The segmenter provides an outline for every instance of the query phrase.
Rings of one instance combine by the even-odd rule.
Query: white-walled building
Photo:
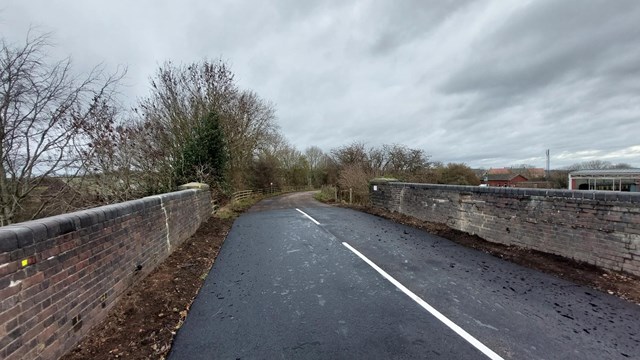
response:
[[[611,169],[583,170],[573,171],[569,173],[568,186],[570,190],[593,190],[616,191],[640,192],[640,169],[634,168],[632,169]]]

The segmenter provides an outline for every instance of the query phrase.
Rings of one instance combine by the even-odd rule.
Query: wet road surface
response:
[[[442,238],[374,216],[347,209],[327,206],[313,200],[310,193],[298,193],[264,200],[236,220],[206,281],[173,345],[169,359],[541,359],[640,359],[640,306],[600,292],[466,248]]]

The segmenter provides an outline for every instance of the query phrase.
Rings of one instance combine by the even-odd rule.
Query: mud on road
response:
[[[392,213],[383,209],[370,206],[352,206],[340,205],[365,212],[420,229],[447,239],[462,245],[482,251],[511,262],[557,276],[561,278],[605,292],[636,303],[640,305],[640,278],[628,273],[605,270],[594,265],[535,250],[489,242],[477,236],[453,229],[444,224],[429,222],[416,219],[412,217],[397,213]]]

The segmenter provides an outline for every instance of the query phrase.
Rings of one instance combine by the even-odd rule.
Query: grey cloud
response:
[[[157,65],[167,60],[187,62],[220,57],[229,62],[241,86],[252,89],[275,104],[283,133],[299,149],[315,144],[326,150],[356,140],[372,146],[387,143],[402,143],[424,149],[434,160],[464,162],[474,166],[506,166],[524,159],[542,159],[546,148],[558,156],[556,167],[598,154],[614,162],[619,160],[640,165],[638,156],[640,107],[640,3],[631,0],[609,1],[570,1],[540,0],[528,2],[482,1],[300,1],[294,0],[248,1],[82,1],[9,0],[0,14],[0,33],[10,40],[22,40],[30,23],[54,32],[56,57],[71,55],[78,69],[86,69],[102,61],[109,69],[121,64],[129,65],[124,102],[135,103],[135,99],[146,95],[149,79]]]
[[[413,0],[400,2],[374,1],[372,7],[372,39],[369,51],[374,55],[385,55],[394,52],[398,47],[427,34],[456,12],[468,6],[475,1],[469,0],[464,1]]]
[[[479,37],[471,46],[468,60],[443,80],[437,88],[445,96],[456,94],[465,98],[466,102],[450,120],[451,126],[463,126],[470,123],[482,123],[494,130],[495,136],[487,138],[491,145],[498,144],[510,149],[509,156],[525,156],[535,149],[535,145],[522,150],[520,146],[504,140],[508,134],[527,124],[532,128],[519,138],[523,144],[537,144],[556,149],[575,149],[596,147],[605,153],[619,150],[625,144],[638,144],[638,113],[632,104],[640,99],[640,89],[637,84],[640,66],[640,29],[637,25],[640,18],[640,6],[635,2],[572,2],[540,1],[518,10],[492,32]],[[631,111],[619,111],[626,108]]]
[[[637,22],[640,17],[640,4],[634,1],[604,2],[562,1],[538,1],[509,18],[506,23],[486,38],[481,38],[473,47],[471,54],[473,59],[439,87],[445,93],[468,92],[480,91],[499,96],[522,95],[560,81],[574,81],[607,75],[610,70],[618,74],[637,73],[640,69],[640,54],[637,49],[640,32]],[[609,60],[628,54],[634,54],[613,69],[607,67]]]

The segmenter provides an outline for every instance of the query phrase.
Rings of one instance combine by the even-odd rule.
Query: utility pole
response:
[[[550,176],[550,151],[548,148],[546,151],[546,176],[545,176],[547,181],[549,180]]]

